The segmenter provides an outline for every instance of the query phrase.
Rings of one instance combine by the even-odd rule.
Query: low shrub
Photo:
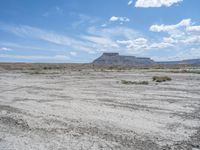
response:
[[[155,76],[151,79],[153,79],[153,81],[158,82],[162,82],[171,81],[172,79],[170,77],[166,76]]]
[[[150,83],[147,81],[133,81],[121,80],[122,85],[123,84],[130,85],[148,85]]]
[[[29,73],[33,75],[36,74],[44,74],[44,72],[43,71],[38,69],[39,70],[35,70],[30,72]]]

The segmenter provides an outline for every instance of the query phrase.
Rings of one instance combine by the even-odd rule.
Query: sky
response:
[[[157,61],[164,61],[200,58],[200,0],[0,0],[0,62],[39,62],[62,63],[86,63],[91,62],[98,57],[104,52],[118,52],[122,55],[128,55],[140,57],[150,57]]]

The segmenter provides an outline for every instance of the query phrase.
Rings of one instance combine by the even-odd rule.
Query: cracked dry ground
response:
[[[120,150],[160,150],[158,149],[167,150],[200,150],[200,75],[194,74],[181,74],[157,72],[153,72],[142,70],[138,70],[119,72],[97,72],[89,70],[75,71],[65,70],[64,72],[56,73],[37,74],[23,73],[19,71],[0,71],[0,150],[87,150]],[[151,80],[153,75],[166,75],[172,77],[173,81],[157,84]],[[125,85],[121,84],[120,80],[143,81],[149,81],[149,85]]]

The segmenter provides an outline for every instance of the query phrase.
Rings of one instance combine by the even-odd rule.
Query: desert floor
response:
[[[163,70],[142,70],[110,71],[96,71],[87,69],[74,71],[65,69],[67,70],[46,70],[43,72],[7,70],[0,70],[0,150],[120,150],[180,150],[200,150],[200,74],[188,73],[178,73],[166,72]],[[154,75],[161,76],[168,76],[172,78],[172,81],[157,83],[151,80]],[[130,85],[122,84],[120,80],[135,81],[148,81],[150,85]]]

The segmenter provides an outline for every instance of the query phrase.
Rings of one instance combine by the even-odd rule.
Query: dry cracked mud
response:
[[[108,72],[88,70],[86,69],[81,71],[66,70],[61,72],[54,73],[35,74],[19,71],[0,71],[0,150],[200,150],[200,74],[162,72],[146,70],[112,71]],[[151,80],[154,75],[170,76],[172,81],[161,83],[156,83]],[[148,81],[149,85],[127,85],[121,84],[120,80],[137,81]]]

